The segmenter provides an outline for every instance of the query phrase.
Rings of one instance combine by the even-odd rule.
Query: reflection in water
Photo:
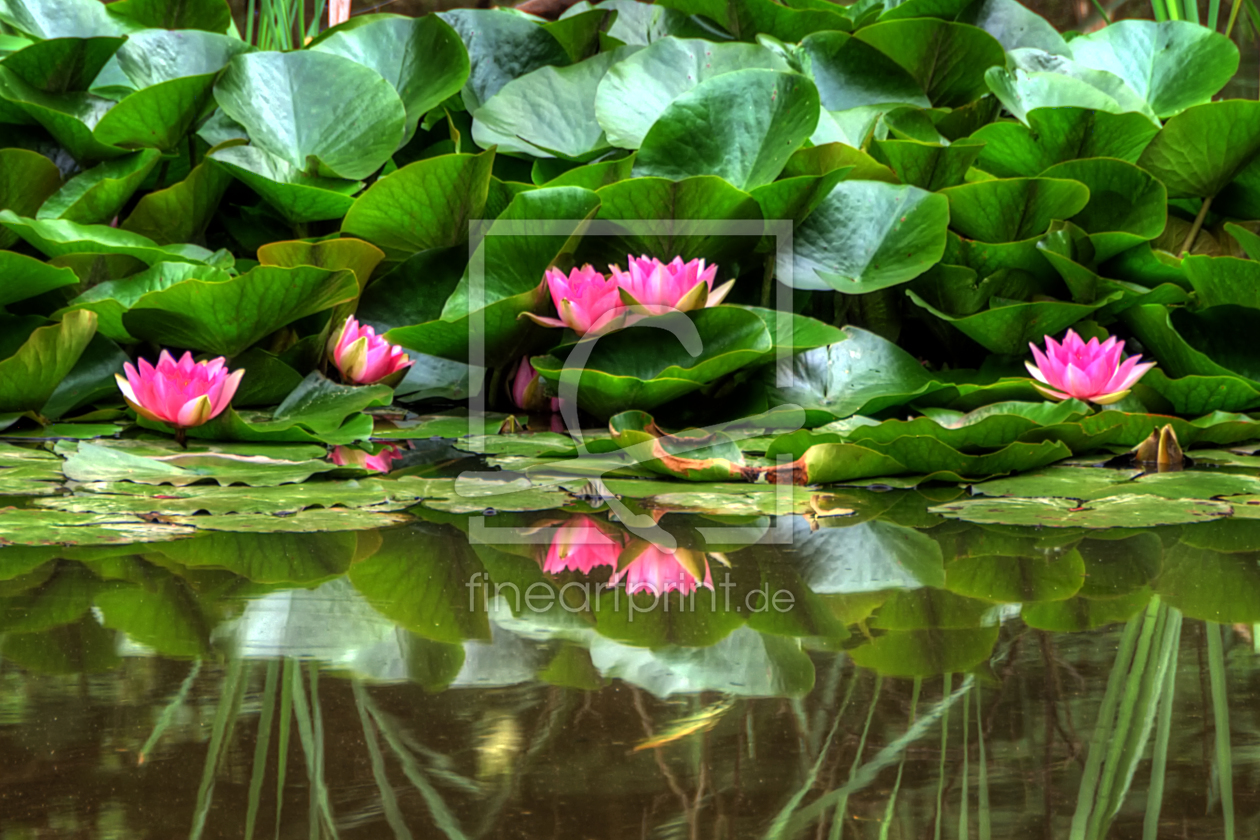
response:
[[[553,511],[484,518],[415,509],[416,523],[383,531],[294,534],[212,533],[152,544],[0,548],[0,837],[785,837],[1251,837],[1260,834],[1254,623],[1260,620],[1260,524],[1245,519],[1174,528],[1095,532],[971,525],[930,516],[923,496],[853,493],[855,515],[789,519],[790,543],[757,540],[775,524],[765,517],[663,517],[672,547],[647,543],[598,510],[566,517]],[[495,543],[475,538],[491,519]]]

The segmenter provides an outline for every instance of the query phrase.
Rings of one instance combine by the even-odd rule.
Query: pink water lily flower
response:
[[[560,526],[553,537],[543,564],[543,572],[550,574],[557,574],[566,570],[587,574],[599,566],[615,566],[624,546],[620,539],[607,533],[589,516],[577,515]]]
[[[552,318],[524,312],[525,316],[544,326],[570,328],[580,336],[593,332],[598,332],[626,313],[626,309],[621,299],[617,283],[595,270],[588,264],[574,269],[567,275],[554,268],[546,270],[545,280],[559,318]]]
[[[339,466],[347,466],[384,473],[388,473],[391,469],[391,462],[404,456],[401,450],[397,445],[387,445],[375,454],[356,447],[337,445],[330,456],[333,463]]]
[[[684,596],[693,593],[699,585],[713,590],[712,576],[707,561],[701,558],[704,574],[701,581],[676,555],[655,545],[643,546],[638,555],[624,568],[616,572],[609,582],[614,586],[624,581],[629,594],[645,591],[657,597],[676,590]]]
[[[714,291],[713,284],[718,268],[715,264],[707,267],[703,259],[694,259],[685,263],[677,256],[668,265],[658,259],[642,256],[638,258],[628,255],[626,271],[614,265],[610,266],[611,276],[621,289],[623,302],[642,308],[649,314],[662,314],[672,310],[685,311],[719,305],[734,285],[733,279]]]
[[[1029,344],[1036,363],[1025,362],[1027,369],[1038,382],[1034,387],[1049,398],[1059,400],[1074,398],[1099,404],[1114,403],[1126,396],[1133,385],[1149,370],[1155,366],[1154,362],[1139,363],[1141,356],[1133,356],[1121,362],[1124,343],[1113,336],[1100,344],[1096,336],[1087,343],[1070,328],[1060,345],[1050,336],[1045,336],[1046,352],[1042,353],[1034,344]]]
[[[181,433],[185,429],[202,425],[219,414],[227,407],[235,393],[244,374],[244,369],[228,373],[225,367],[226,359],[222,357],[195,363],[191,352],[186,352],[177,363],[168,351],[162,350],[156,367],[143,358],[138,361],[138,370],[130,362],[124,365],[125,377],[115,373],[115,378],[127,404],[141,417],[174,425]]]
[[[413,363],[400,346],[391,344],[376,334],[371,326],[360,326],[355,317],[349,316],[338,337],[330,345],[330,354],[333,362],[347,383],[355,385],[367,385],[374,384],[403,371]]]
[[[528,356],[521,358],[512,381],[511,394],[514,405],[523,411],[536,413],[560,411],[560,399],[546,396],[537,370],[531,364]]]

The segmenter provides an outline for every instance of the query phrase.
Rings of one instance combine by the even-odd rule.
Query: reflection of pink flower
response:
[[[1103,404],[1113,403],[1123,398],[1134,384],[1150,369],[1156,365],[1152,362],[1140,364],[1141,355],[1119,361],[1125,344],[1112,336],[1101,344],[1093,337],[1087,344],[1074,331],[1069,329],[1062,344],[1057,343],[1049,336],[1045,336],[1046,350],[1044,354],[1034,345],[1030,345],[1036,364],[1025,362],[1027,369],[1040,384],[1034,386],[1049,398],[1061,400],[1072,398]]]
[[[138,361],[138,370],[129,363],[124,364],[125,377],[115,373],[116,381],[128,405],[140,415],[151,420],[162,421],[183,429],[199,426],[221,413],[229,404],[244,374],[243,369],[228,374],[224,356],[194,364],[191,352],[186,352],[177,363],[168,351],[162,350],[156,367],[143,358]]]
[[[355,385],[369,385],[380,381],[414,364],[399,346],[391,344],[375,334],[374,329],[370,326],[361,327],[354,317],[349,316],[338,337],[331,347],[332,360],[346,382]]]
[[[545,279],[559,318],[546,317],[525,313],[529,317],[543,326],[571,328],[580,336],[590,332],[596,332],[607,325],[625,310],[616,283],[588,265],[572,270],[568,276],[556,269],[549,269],[545,274]]]
[[[611,276],[626,294],[652,314],[661,314],[672,310],[685,311],[717,305],[723,300],[733,285],[732,280],[713,292],[713,282],[718,268],[715,264],[706,268],[704,260],[694,259],[685,264],[679,256],[667,264],[655,258],[627,256],[627,270],[623,271],[617,266],[610,266]]]
[[[588,574],[596,567],[605,565],[615,567],[623,546],[621,541],[602,530],[590,516],[577,515],[558,528],[553,538],[543,565],[543,571],[549,574],[557,574],[565,570],[570,570]]]
[[[624,568],[616,572],[610,582],[615,585],[625,580],[627,592],[631,594],[642,591],[658,596],[674,591],[687,595],[695,591],[698,584],[713,590],[712,576],[706,560],[701,557],[705,578],[700,582],[696,575],[677,559],[676,555],[654,545],[649,545]]]
[[[401,450],[397,445],[385,445],[375,456],[368,451],[354,447],[338,445],[334,448],[331,458],[334,464],[341,466],[347,466],[385,473],[391,471],[391,462],[404,456]]]

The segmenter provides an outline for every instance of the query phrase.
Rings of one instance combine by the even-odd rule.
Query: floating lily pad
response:
[[[1089,502],[1055,498],[1023,498],[967,500],[934,507],[930,510],[943,516],[972,522],[1064,528],[1099,528],[1130,527],[1137,521],[1149,526],[1155,524],[1184,524],[1207,521],[1232,514],[1229,504],[1201,499],[1168,498],[1146,495],[1115,495]]]
[[[117,514],[86,514],[47,510],[8,508],[0,511],[0,529],[8,543],[26,545],[78,545],[120,543],[139,543],[183,538],[192,534],[195,529],[180,525],[150,522],[140,517]]]
[[[191,453],[149,457],[133,454],[120,447],[84,442],[66,446],[67,457],[63,468],[67,477],[77,481],[130,481],[142,484],[168,484],[182,486],[210,479],[224,486],[241,483],[257,486],[270,486],[303,481],[313,475],[337,469],[331,462],[322,460],[305,460],[295,461],[255,455],[234,455],[226,453]]]

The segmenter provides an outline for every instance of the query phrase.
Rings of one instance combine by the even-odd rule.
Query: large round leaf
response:
[[[117,342],[134,343],[137,339],[128,332],[122,322],[123,315],[146,294],[164,289],[177,283],[193,278],[211,282],[229,281],[230,276],[223,270],[202,265],[178,262],[161,262],[146,270],[123,279],[101,282],[72,300],[68,306],[54,314],[58,316],[70,311],[84,309],[96,312],[99,333]]]
[[[974,25],[988,32],[1008,51],[1021,48],[1036,48],[1053,54],[1070,55],[1070,48],[1064,39],[1049,21],[1016,0],[982,0],[969,4],[957,19],[961,22]]]
[[[212,102],[211,90],[215,80],[215,73],[195,76],[187,76],[159,83],[131,94],[105,113],[95,127],[94,134],[100,142],[125,148],[154,147],[167,151],[173,150],[180,145],[198,117]]]
[[[255,191],[287,221],[293,224],[338,219],[346,215],[354,203],[353,195],[362,188],[363,182],[308,175],[288,162],[258,147],[238,145],[216,148],[206,157]]]
[[[0,210],[0,223],[49,257],[83,254],[119,254],[133,257],[149,265],[168,260],[203,263],[208,262],[214,256],[210,251],[192,244],[173,245],[160,247],[152,240],[138,234],[104,225],[83,225],[63,220],[38,220],[19,217],[10,210]]]
[[[1001,44],[985,31],[970,25],[932,19],[909,19],[882,22],[859,30],[854,36],[878,49],[906,70],[914,77],[933,105],[940,107],[958,107],[979,98],[988,92],[985,82],[985,71],[991,67],[1005,66],[1005,54]]]
[[[1161,182],[1135,165],[1114,159],[1094,158],[1064,162],[1048,169],[1042,174],[1047,178],[1073,180],[1085,184],[1089,191],[1089,201],[1083,209],[1069,220],[1089,232],[1095,261],[1100,263],[1125,250],[1157,237],[1163,232],[1167,219],[1167,191]]]
[[[1139,113],[1114,114],[1071,107],[1034,109],[1025,115],[1027,125],[1008,121],[988,124],[971,136],[985,143],[978,164],[980,168],[1000,178],[1037,176],[1052,165],[1079,158],[1113,158],[1136,164],[1142,152],[1159,131],[1159,127]]]
[[[122,35],[141,26],[129,20],[111,15],[104,4],[91,0],[6,0],[0,7],[0,21],[27,35],[40,40],[60,38],[85,38]]]
[[[164,28],[147,30],[133,34],[118,52],[117,58],[120,68],[130,81],[139,89],[182,77],[212,74],[222,69],[234,56],[253,50],[250,45],[237,38],[205,31],[168,31]]]
[[[470,64],[470,74],[463,90],[463,101],[468,111],[474,112],[509,81],[544,66],[550,65],[561,66],[571,63],[569,57],[560,42],[544,28],[508,10],[455,9],[437,14],[454,28],[464,42]]]
[[[658,178],[634,178],[612,184],[597,191],[601,204],[596,218],[618,226],[615,235],[590,237],[583,244],[583,256],[597,266],[613,262],[622,263],[627,255],[652,255],[667,261],[678,255],[687,260],[702,258],[712,264],[749,250],[755,246],[762,231],[760,210],[755,200],[749,194],[714,176],[698,176],[675,181]],[[750,230],[739,231],[744,235],[723,236],[720,221],[743,222]],[[636,227],[633,220],[642,220],[644,225]]]
[[[417,161],[379,179],[355,201],[346,213],[341,228],[343,233],[364,238],[389,252],[398,252],[403,256],[430,249],[452,246],[468,239],[470,221],[483,218],[495,153],[487,151],[479,155],[445,155]]]
[[[339,30],[314,45],[310,49],[340,55],[374,70],[394,86],[406,109],[409,136],[424,114],[458,92],[468,79],[470,69],[468,56],[457,32],[438,16],[429,15],[421,18],[381,16],[351,29]]]
[[[1260,356],[1254,352],[1255,345],[1249,334],[1256,311],[1231,305],[1213,307],[1196,314],[1183,310],[1170,311],[1168,307],[1157,305],[1138,305],[1125,310],[1122,316],[1129,327],[1159,363],[1162,371],[1171,377],[1233,377],[1254,388],[1260,388]]]
[[[4,67],[35,88],[50,93],[87,90],[101,70],[123,44],[125,39],[114,37],[97,37],[93,38],[59,38],[37,42],[3,58]]]
[[[143,26],[163,30],[203,30],[215,33],[223,33],[232,26],[231,10],[226,0],[119,0],[110,4],[109,11],[113,14],[129,19]]]
[[[90,312],[72,312],[66,314],[60,323],[36,329],[15,353],[0,362],[0,411],[7,412],[36,410],[44,405],[60,383],[72,369],[95,332],[97,316]]]
[[[57,166],[46,157],[36,152],[15,148],[0,149],[0,207],[8,209],[20,216],[33,216],[45,199],[61,187],[61,173]],[[17,234],[5,229],[0,231],[0,248],[9,248],[17,239]]]
[[[950,324],[993,353],[1015,355],[1024,353],[1030,342],[1039,341],[1045,336],[1055,334],[1091,315],[1102,306],[1112,302],[1120,295],[1109,296],[1089,304],[1054,301],[1011,302],[967,315],[956,316],[933,307],[912,291],[906,291],[912,301],[938,318]]]
[[[66,268],[59,268],[32,257],[7,250],[0,250],[0,307],[36,296],[56,288],[76,284],[78,280],[73,271]]]
[[[927,108],[932,105],[919,83],[910,72],[870,44],[842,32],[828,31],[813,34],[802,41],[800,47],[807,60],[805,70],[815,81],[823,108],[829,111],[841,111],[862,106],[904,104]]]
[[[1166,118],[1191,106],[1209,101],[1233,76],[1239,65],[1239,51],[1228,37],[1194,23],[1178,20],[1158,22],[1145,20],[1123,20],[1073,40],[1070,44],[1071,55],[1081,65],[1115,74],[1148,103],[1158,117]]]
[[[1027,122],[1027,113],[1038,108],[1079,108],[1117,113],[1135,112],[1145,114],[1154,124],[1159,121],[1143,99],[1115,74],[1087,67],[1063,56],[1053,55],[1037,49],[1022,48],[1014,50],[1009,54],[1012,69],[1001,66],[990,67],[985,74],[986,83],[1007,110],[1022,122]]]
[[[563,395],[575,384],[577,405],[603,419],[633,408],[648,410],[697,389],[756,360],[772,349],[772,342],[760,316],[738,307],[721,306],[685,313],[674,313],[643,320],[631,327],[598,338],[593,349],[583,343],[573,346],[566,361],[548,355],[532,360],[542,376]],[[578,357],[582,357],[580,371],[576,366]]]
[[[85,165],[126,154],[126,150],[100,141],[93,133],[93,129],[114,103],[109,100],[83,92],[55,94],[46,93],[30,85],[0,65],[0,99],[6,100],[23,113],[32,121],[39,124],[81,164]]]
[[[37,219],[62,219],[83,224],[109,223],[119,212],[158,162],[161,153],[151,148],[122,158],[107,161],[77,175],[68,181],[60,190],[41,205],[37,215]]]
[[[610,52],[602,53],[577,64],[559,68],[546,66],[511,81],[474,113],[473,138],[483,148],[497,146],[501,151],[526,153],[538,157],[559,157],[567,159],[588,159],[608,147],[603,130],[597,121],[595,107],[596,91],[609,67],[638,47],[626,47]]]
[[[657,41],[609,69],[600,84],[595,101],[596,116],[611,145],[629,149],[638,149],[649,130],[673,101],[709,78],[739,70],[757,68],[786,71],[790,68],[781,57],[759,45],[737,43],[721,44],[706,40],[667,38]]]
[[[1260,153],[1260,102],[1245,100],[1228,100],[1195,106],[1171,118],[1142,154],[1138,164],[1163,182],[1171,198],[1206,197],[1215,196]]]
[[[136,204],[130,215],[120,223],[120,228],[144,235],[163,245],[193,241],[201,238],[218,208],[221,199],[232,179],[228,171],[210,161],[203,161],[191,170],[185,179],[166,188],[146,193]]]
[[[779,279],[798,289],[834,289],[851,294],[863,293],[907,282],[930,268],[944,253],[949,216],[949,203],[944,197],[913,186],[899,186],[877,181],[847,181],[840,183],[796,231],[791,278],[785,278],[780,267]]]
[[[305,267],[289,268],[260,266],[227,281],[209,282],[198,279],[188,279],[142,296],[123,317],[123,323],[129,334],[161,344],[234,356],[270,333],[298,319],[358,296],[358,285],[352,272]]]
[[[676,179],[705,174],[719,175],[745,191],[775,180],[789,157],[813,132],[818,120],[819,102],[817,90],[808,78],[795,74],[763,69],[748,69],[715,76],[673,101],[645,137],[634,167],[635,175]]]
[[[290,53],[269,52],[245,54],[234,57],[214,87],[214,96],[225,113],[248,130],[252,142],[307,174],[350,179],[366,178],[380,168],[397,148],[404,135],[406,116],[404,105],[392,86],[376,72],[344,57],[319,52],[301,51]]]
[[[969,239],[993,243],[1015,242],[1045,234],[1052,220],[1069,218],[1082,211],[1089,202],[1090,192],[1086,186],[1076,181],[1050,178],[1020,178],[981,181],[950,188],[940,192],[948,198],[951,227]]]

